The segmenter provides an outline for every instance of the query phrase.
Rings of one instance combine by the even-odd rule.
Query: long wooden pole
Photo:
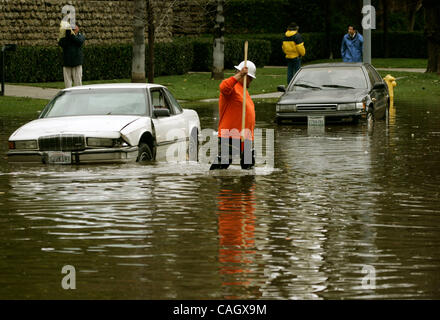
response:
[[[244,78],[243,83],[243,96],[242,115],[242,124],[241,141],[244,142],[245,136],[245,127],[246,107],[246,101],[247,81],[247,74]],[[244,67],[247,67],[248,44],[248,41],[245,41],[244,46]]]

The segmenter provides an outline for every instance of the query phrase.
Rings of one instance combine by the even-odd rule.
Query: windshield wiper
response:
[[[333,85],[322,85],[322,87],[336,88],[340,88],[355,89],[354,87],[341,85],[331,84]]]
[[[314,86],[302,83],[297,83],[293,85],[296,86],[307,88],[318,89],[323,89],[320,87]]]

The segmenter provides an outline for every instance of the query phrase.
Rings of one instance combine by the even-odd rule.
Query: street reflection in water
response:
[[[275,129],[275,171],[257,168],[255,172],[243,171],[236,165],[223,172],[210,172],[208,164],[182,163],[64,166],[48,165],[11,165],[6,160],[7,138],[17,127],[30,119],[0,117],[0,298],[19,299],[253,299],[440,298],[440,153],[440,105],[427,105],[422,102],[417,105],[396,104],[386,121],[379,121],[370,126],[364,123],[356,125],[331,125],[313,130],[305,126],[273,123],[275,108],[273,104],[256,103],[257,128]],[[216,104],[198,108],[203,128],[216,128]],[[76,290],[63,290],[61,268],[71,264],[76,270]],[[364,287],[365,267],[375,269],[375,288]]]

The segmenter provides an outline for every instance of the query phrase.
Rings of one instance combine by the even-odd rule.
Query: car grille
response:
[[[311,111],[333,111],[337,110],[337,105],[297,105],[297,110],[298,112]]]
[[[74,135],[64,134],[62,135],[54,135],[41,137],[38,139],[39,151],[80,151],[85,149],[85,139],[83,135]]]

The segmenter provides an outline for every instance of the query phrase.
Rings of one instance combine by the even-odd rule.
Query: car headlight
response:
[[[296,112],[297,110],[297,109],[296,105],[277,105],[276,107],[276,111],[279,112]]]
[[[366,105],[365,102],[360,102],[356,103],[356,109],[359,110],[364,110],[366,109]]]
[[[356,108],[356,103],[347,103],[345,104],[339,104],[337,108],[339,112],[340,111],[344,111],[353,110]]]
[[[118,139],[106,138],[87,138],[87,145],[91,147],[111,147],[115,146]]]
[[[12,149],[30,149],[30,150],[34,149],[38,149],[38,145],[36,140],[19,140],[15,141],[10,141],[9,148]],[[11,148],[12,146],[16,148]]]

